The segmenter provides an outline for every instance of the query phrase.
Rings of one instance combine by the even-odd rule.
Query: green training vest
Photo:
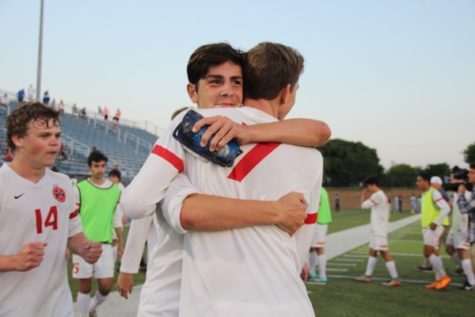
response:
[[[84,234],[91,240],[96,242],[111,243],[112,241],[113,219],[116,207],[120,197],[120,190],[117,185],[113,184],[107,188],[101,188],[94,185],[89,180],[85,180],[78,183],[77,185],[80,195],[80,216]]]
[[[329,198],[328,194],[325,188],[321,187],[320,198],[320,206],[318,212],[318,219],[317,223],[320,224],[329,224],[332,222],[332,218],[330,205]]]
[[[436,190],[432,187],[428,190],[422,194],[421,201],[421,224],[423,228],[427,228],[430,224],[436,220],[440,213],[440,211],[435,203],[432,198],[433,192]],[[446,217],[441,224],[444,225],[448,225],[448,217]]]

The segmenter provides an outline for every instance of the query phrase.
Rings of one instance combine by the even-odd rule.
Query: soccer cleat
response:
[[[475,289],[475,285],[472,285],[466,280],[461,287],[462,290],[471,291]]]
[[[96,310],[91,311],[89,313],[89,317],[97,317],[97,313]]]
[[[358,282],[370,283],[372,282],[372,278],[369,276],[364,275],[356,277],[353,279]]]
[[[459,267],[455,270],[454,269],[454,274],[459,275],[463,275],[464,273],[463,268]]]
[[[315,279],[317,280],[313,281],[317,284],[322,285],[326,285],[327,281],[327,277],[325,276],[321,276]]]
[[[399,280],[393,279],[386,282],[383,282],[382,284],[383,286],[392,287],[400,286],[401,284],[401,282]]]
[[[445,276],[440,279],[439,280],[435,288],[437,290],[441,290],[447,287],[452,281],[452,280],[449,276]]]
[[[310,272],[309,275],[309,282],[316,282],[318,279],[318,277],[316,273],[314,272]]]
[[[433,270],[433,268],[431,267],[427,267],[419,265],[420,266],[415,267],[420,271],[425,272],[432,272]]]
[[[430,289],[435,289],[439,282],[439,280],[432,282],[431,284],[425,285],[425,288]]]

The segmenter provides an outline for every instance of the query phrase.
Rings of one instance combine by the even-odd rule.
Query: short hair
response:
[[[473,163],[469,163],[469,168],[471,169],[475,169],[475,162],[471,162]]]
[[[89,155],[88,158],[87,163],[88,161],[88,166],[92,166],[92,162],[98,162],[105,161],[107,164],[108,159],[107,156],[100,151],[98,150],[92,150]]]
[[[121,180],[121,174],[120,170],[119,170],[115,168],[111,170],[110,170],[108,174],[109,177],[113,176],[119,178],[117,179]]]
[[[188,107],[182,107],[178,109],[173,112],[171,116],[171,120],[172,120],[182,112],[188,109]]]
[[[430,175],[424,172],[420,172],[418,176],[422,179],[428,182],[429,184],[430,182]]]
[[[374,185],[379,186],[379,179],[378,181],[377,177],[373,176],[368,178],[363,182],[364,187],[367,187],[369,185]]]
[[[27,134],[28,128],[28,123],[35,121],[43,121],[48,128],[49,126],[49,122],[53,119],[53,125],[59,126],[59,113],[50,107],[48,107],[42,103],[38,102],[26,102],[19,105],[7,118],[7,133],[8,145],[12,150],[16,150],[16,147],[12,140],[12,136],[23,137]]]
[[[245,61],[245,53],[232,47],[232,46],[227,43],[214,43],[201,46],[193,52],[189,59],[187,67],[187,74],[189,83],[196,85],[200,79],[204,78],[208,73],[210,67],[222,65],[226,62],[230,62],[243,68]]]
[[[245,98],[272,100],[277,97],[281,90],[289,84],[293,86],[297,83],[304,68],[304,57],[294,48],[277,43],[263,42],[251,49],[247,54],[247,60],[244,69],[244,94]]]

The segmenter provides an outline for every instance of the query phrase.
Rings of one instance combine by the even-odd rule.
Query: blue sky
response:
[[[241,49],[248,49],[262,41],[280,42],[297,48],[306,58],[305,72],[301,78],[297,104],[288,117],[305,117],[321,119],[327,122],[333,130],[333,137],[362,142],[376,149],[383,165],[387,167],[396,162],[422,166],[441,162],[463,165],[462,151],[475,140],[475,0],[437,0],[361,0],[293,1],[273,0],[224,2],[215,0],[193,1],[70,0],[45,0],[45,12],[42,90],[48,89],[52,97],[94,109],[99,105],[106,105],[113,111],[120,106],[124,117],[142,121],[147,120],[163,127],[167,127],[170,115],[176,108],[190,104],[185,89],[187,59],[196,47],[210,42],[225,41]],[[3,44],[0,50],[0,89],[11,91],[36,83],[39,12],[39,0],[0,0],[0,36]]]

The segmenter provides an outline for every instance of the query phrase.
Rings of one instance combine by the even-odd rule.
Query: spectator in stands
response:
[[[36,98],[34,98],[35,90],[32,85],[33,84],[30,84],[27,90],[27,99],[28,101],[32,101]]]
[[[4,107],[5,107],[5,109],[7,113],[8,116],[9,110],[9,99],[7,94],[5,93],[0,100],[0,105]]]
[[[109,110],[107,106],[104,106],[102,114],[103,114],[104,118],[104,120],[106,120],[107,122],[109,115]]]
[[[102,109],[100,105],[98,107],[98,114],[101,115],[102,115],[103,111],[102,113]]]
[[[113,119],[115,121],[118,123],[120,120],[121,114],[121,110],[118,108],[116,111],[114,116]]]
[[[84,108],[80,108],[82,109],[80,110],[78,115],[80,116],[78,117],[85,118],[87,117],[87,112],[85,107],[82,107]]]
[[[64,144],[61,144],[60,151],[58,156],[58,160],[63,161],[67,160],[68,158],[68,156],[64,147]]]
[[[21,102],[19,103],[23,102],[25,95],[25,91],[23,88],[21,89],[17,92],[17,98],[18,102]]]
[[[341,203],[340,198],[338,194],[335,194],[335,211],[338,212],[339,212],[341,207]]]
[[[51,106],[52,109],[56,110],[56,100],[54,99],[52,99]]]
[[[58,106],[58,110],[61,116],[64,113],[65,109],[65,105],[63,100],[61,99]]]
[[[50,91],[46,90],[43,95],[43,100],[42,98],[43,104],[48,105],[49,105],[50,99],[49,92]]]

